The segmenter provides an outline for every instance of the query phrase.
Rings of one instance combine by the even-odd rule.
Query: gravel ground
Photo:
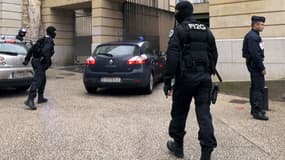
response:
[[[83,159],[98,160],[175,160],[173,156],[169,154],[166,148],[166,142],[168,138],[168,126],[170,119],[171,100],[164,97],[162,91],[162,84],[157,85],[152,95],[144,95],[134,90],[102,90],[97,94],[93,95],[87,94],[82,83],[82,74],[60,70],[49,70],[46,95],[49,99],[49,104],[39,105],[37,111],[28,111],[23,104],[27,93],[17,93],[13,91],[0,91],[0,159],[31,160]],[[219,95],[219,102],[212,109],[218,143],[218,147],[213,154],[213,160],[283,160],[285,156],[285,131],[284,102],[276,101],[270,101],[271,110],[268,114],[271,120],[267,122],[257,121],[252,119],[249,114],[249,105],[246,98],[227,95]],[[197,134],[198,130],[193,107],[192,107],[187,124],[187,134],[185,138],[185,160],[199,160],[200,150]],[[245,103],[235,103],[241,101]]]

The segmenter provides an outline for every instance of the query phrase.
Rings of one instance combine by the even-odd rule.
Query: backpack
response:
[[[44,44],[45,38],[43,38],[45,37],[41,38],[38,40],[37,41],[35,44],[35,46],[34,44],[32,48],[33,56],[34,57],[38,58],[41,57],[43,46],[44,48]]]

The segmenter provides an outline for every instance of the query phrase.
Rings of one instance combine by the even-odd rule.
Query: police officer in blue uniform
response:
[[[32,58],[32,64],[34,71],[34,76],[32,84],[30,89],[28,98],[25,102],[25,103],[30,109],[34,110],[38,109],[37,108],[34,103],[34,99],[37,95],[38,92],[38,103],[45,103],[49,100],[45,98],[44,97],[44,93],[46,82],[46,72],[51,65],[52,63],[51,57],[54,55],[54,39],[56,36],[56,28],[52,26],[51,26],[47,28],[47,35],[39,40],[37,42],[29,51],[27,55],[23,64],[26,65],[28,64],[31,58]]]
[[[210,111],[210,97],[212,85],[211,75],[214,74],[218,56],[215,39],[209,28],[195,20],[192,15],[193,13],[193,5],[188,1],[182,1],[177,4],[175,8],[176,10],[175,17],[178,23],[174,30],[170,34],[169,45],[167,51],[167,56],[166,69],[164,79],[164,92],[167,97],[173,95],[173,101],[171,113],[171,120],[169,128],[169,136],[174,139],[167,142],[167,147],[171,153],[180,158],[184,157],[184,153],[183,148],[186,122],[192,98],[194,98],[196,107],[195,110],[200,130],[199,131],[199,139],[201,147],[201,160],[210,160],[211,154],[214,149],[217,145],[217,142],[214,133],[214,128],[212,122],[212,117]],[[175,78],[175,83],[172,87],[172,78]]]
[[[252,16],[251,21],[252,19],[252,27],[251,31],[248,32],[244,38],[243,45],[243,57],[246,58],[246,63],[248,70],[250,74],[251,80],[250,96],[251,112],[253,118],[260,120],[266,120],[270,119],[266,116],[266,112],[263,109],[265,104],[264,99],[264,93],[265,81],[266,69],[263,62],[264,60],[264,44],[260,35],[260,34],[264,29],[265,17],[257,16]]]

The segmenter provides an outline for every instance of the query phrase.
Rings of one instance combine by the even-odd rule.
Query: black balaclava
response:
[[[49,26],[47,29],[47,35],[54,39],[56,36],[56,28],[52,26]]]
[[[175,20],[176,19],[178,23],[182,23],[185,19],[193,15],[193,5],[188,1],[182,1],[178,3],[175,8],[178,12],[176,12],[175,16]]]

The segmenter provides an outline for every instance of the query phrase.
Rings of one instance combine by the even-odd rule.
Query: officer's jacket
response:
[[[41,62],[42,62],[44,68],[47,69],[52,65],[52,61],[51,58],[54,54],[55,53],[54,48],[54,40],[52,38],[48,37],[46,37],[44,43],[44,45],[42,49],[42,56],[43,58]]]
[[[30,49],[27,55],[26,56],[25,61],[28,62],[30,61],[31,57],[33,57],[39,59],[40,59],[42,67],[45,69],[47,69],[52,65],[52,61],[51,58],[54,54],[54,43],[53,39],[47,36],[43,38],[43,44],[41,46],[41,51],[40,55],[32,55],[36,53],[34,53],[33,49]]]
[[[22,36],[18,35],[16,37],[17,40],[21,41],[25,40],[24,39]]]
[[[243,55],[247,60],[247,64],[249,68],[250,71],[256,71],[260,72],[264,70],[265,68],[263,61],[264,59],[264,44],[261,37],[260,38],[259,32],[252,29],[250,32],[248,32],[244,39],[243,44]]]
[[[166,83],[169,83],[173,77],[178,77],[181,72],[181,65],[182,61],[189,63],[183,65],[191,67],[191,61],[187,59],[191,58],[196,60],[194,61],[199,61],[199,57],[204,58],[206,54],[212,58],[211,66],[212,70],[208,72],[212,74],[214,73],[213,68],[217,67],[216,66],[218,55],[214,36],[213,35],[208,28],[201,24],[193,18],[191,17],[185,19],[185,21],[175,27],[174,32],[170,34],[170,38],[167,51],[167,59],[165,72],[164,79]],[[192,54],[190,58],[187,56],[187,51],[194,52],[196,54]],[[189,30],[193,29],[193,32],[189,32]],[[182,54],[184,56],[181,58]]]

